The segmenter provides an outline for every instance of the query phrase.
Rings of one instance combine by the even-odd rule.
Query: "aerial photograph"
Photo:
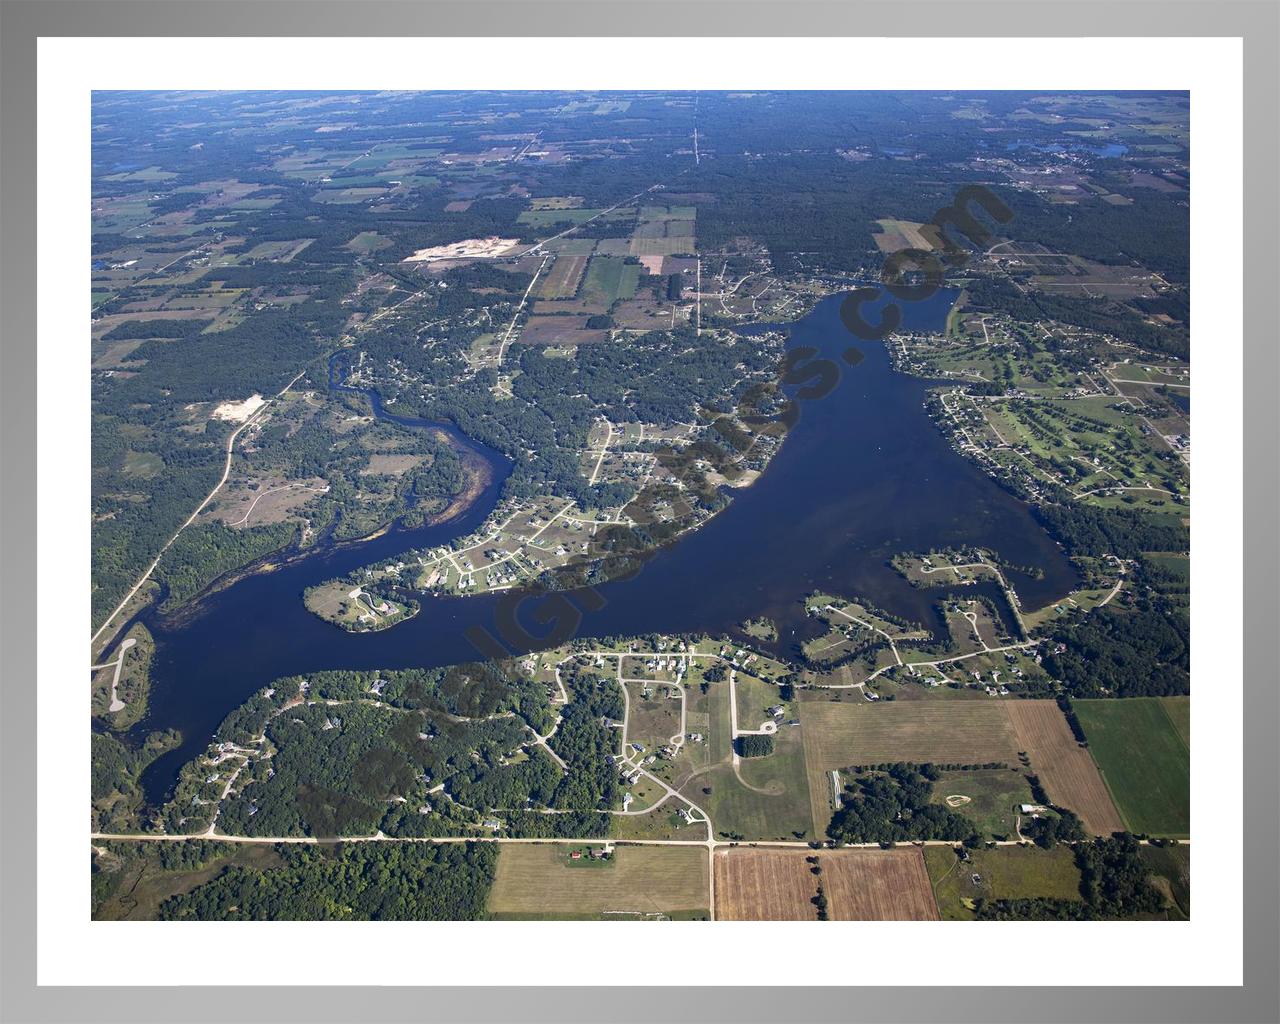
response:
[[[184,92],[95,92],[92,99],[90,837],[92,919],[168,921],[1189,921],[1190,917],[1190,104],[1188,92],[662,91]]]

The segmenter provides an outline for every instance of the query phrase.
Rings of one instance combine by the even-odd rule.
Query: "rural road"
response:
[[[180,535],[210,503],[228,479],[233,459],[233,450],[236,439],[244,430],[259,420],[266,409],[289,391],[292,387],[307,371],[303,370],[272,398],[268,400],[229,435],[226,443],[224,467],[221,477],[208,494],[191,514],[164,544],[155,558],[120,603],[91,637],[91,645],[95,642],[128,604],[151,575],[164,555]]]
[[[136,644],[136,638],[128,637],[121,643],[115,661],[91,666],[91,670],[96,670],[113,666],[115,670],[111,686],[111,699],[108,710],[111,714],[122,710],[127,706],[118,698],[118,686],[126,651]]]

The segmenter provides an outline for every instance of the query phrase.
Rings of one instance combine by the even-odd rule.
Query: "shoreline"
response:
[[[199,592],[168,612],[162,610],[163,599],[158,604],[153,597],[122,624],[122,628],[150,611],[161,621],[165,630],[177,628],[197,617],[203,602],[246,578],[272,573],[298,564],[318,554],[332,554],[352,549],[397,531],[405,512],[367,534],[342,540],[323,542],[304,549],[298,549],[296,540],[216,578]],[[463,451],[464,469],[468,471],[468,483],[460,493],[454,496],[440,513],[428,517],[421,526],[405,529],[422,529],[446,525],[466,513],[493,482],[494,474],[487,460],[474,451]]]

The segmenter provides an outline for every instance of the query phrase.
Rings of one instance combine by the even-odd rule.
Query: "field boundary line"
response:
[[[1189,757],[1190,753],[1189,742],[1183,738],[1177,723],[1173,719],[1169,712],[1167,703],[1165,698],[1156,698],[1164,716],[1168,722],[1178,743],[1186,750]]]

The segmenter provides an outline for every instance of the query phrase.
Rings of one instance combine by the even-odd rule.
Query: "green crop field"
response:
[[[1182,741],[1189,747],[1190,743],[1190,705],[1188,697],[1168,697],[1159,699]]]
[[[597,256],[591,259],[582,289],[582,297],[597,300],[608,306],[618,299],[628,299],[634,296],[642,268],[638,265],[625,263],[622,257]]]
[[[522,212],[517,219],[518,223],[544,228],[560,224],[580,224],[602,214],[604,210],[598,209],[549,209],[547,210],[530,210]]]
[[[1074,705],[1089,742],[1089,748],[1128,828],[1135,833],[1181,837],[1189,834],[1189,749],[1163,702],[1157,698],[1078,700]]]
[[[377,231],[366,230],[358,233],[346,243],[346,247],[357,253],[364,255],[377,251],[392,244],[390,239],[383,237]]]

